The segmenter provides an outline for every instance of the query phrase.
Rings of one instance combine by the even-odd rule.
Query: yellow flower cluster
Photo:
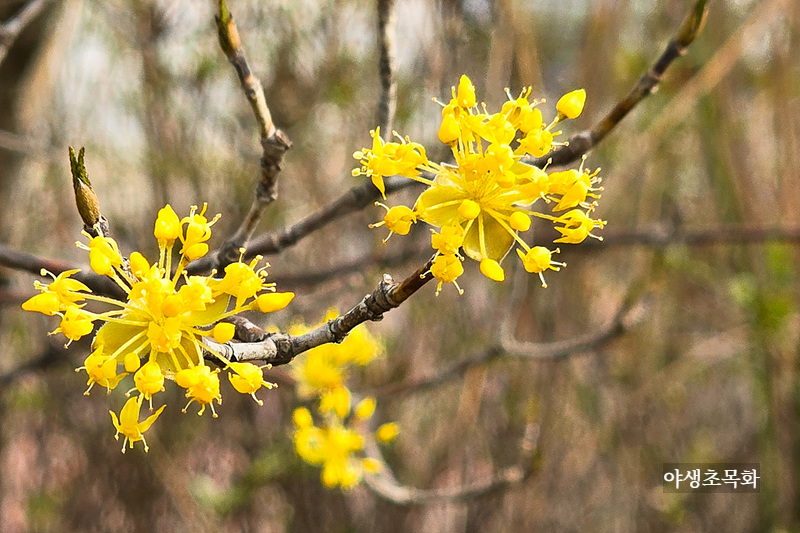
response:
[[[481,272],[492,280],[503,281],[505,275],[500,263],[515,244],[521,261],[528,272],[537,273],[545,287],[543,272],[548,269],[559,270],[564,264],[552,260],[552,254],[559,251],[540,246],[530,247],[517,233],[529,230],[532,215],[552,221],[561,236],[555,243],[579,243],[588,237],[602,239],[591,231],[605,226],[605,221],[590,218],[600,194],[598,170],[591,172],[583,169],[552,172],[522,162],[525,156],[544,157],[556,145],[553,128],[563,120],[577,118],[582,112],[586,95],[583,89],[565,94],[557,103],[557,116],[546,126],[541,112],[536,106],[543,101],[529,100],[531,88],[524,89],[517,98],[511,96],[498,113],[488,114],[485,105],[478,107],[474,87],[468,77],[462,75],[457,89],[453,88],[451,101],[443,106],[438,138],[450,147],[455,159],[455,165],[430,162],[423,146],[395,133],[398,142],[384,142],[378,129],[371,131],[373,142],[371,149],[365,148],[353,154],[362,166],[353,170],[353,175],[367,175],[385,198],[384,176],[401,175],[423,183],[428,187],[418,198],[413,208],[405,206],[384,207],[387,211],[383,219],[371,227],[386,225],[390,232],[405,235],[419,219],[439,229],[433,232],[431,245],[437,251],[430,273],[438,280],[437,295],[444,283],[454,283],[461,294],[456,280],[463,272],[461,249],[467,257],[479,262]],[[553,204],[553,212],[567,211],[562,214],[548,214],[533,210],[536,203]]]
[[[380,354],[380,345],[363,327],[351,331],[341,344],[326,344],[303,353],[293,361],[292,368],[300,398],[319,400],[313,404],[321,423],[316,426],[311,411],[305,407],[296,409],[293,416],[295,426],[294,441],[297,454],[309,464],[322,467],[321,480],[326,487],[352,488],[360,482],[365,472],[375,472],[381,465],[376,459],[365,457],[363,452],[366,421],[373,416],[376,406],[374,398],[363,399],[354,406],[351,392],[346,385],[347,371],[354,366],[365,366]],[[378,428],[375,435],[378,440],[385,443],[392,441],[398,434],[398,426],[394,423],[385,423]],[[298,335],[307,329],[302,326],[296,326],[291,332]],[[329,312],[325,320],[335,318],[336,312]]]
[[[146,399],[152,412],[152,396],[164,390],[165,379],[185,389],[189,403],[198,402],[201,415],[208,405],[216,418],[213,402],[221,403],[219,368],[211,369],[204,360],[204,352],[212,353],[223,365],[235,390],[253,396],[263,386],[271,389],[274,385],[263,380],[262,368],[250,363],[230,362],[203,342],[208,337],[221,344],[231,341],[236,330],[233,324],[220,321],[246,310],[274,311],[287,307],[294,293],[275,293],[274,284],[265,283],[266,267],[255,270],[260,257],[247,264],[239,261],[226,266],[224,276],[188,276],[184,270],[189,262],[206,254],[212,226],[220,215],[210,221],[204,216],[207,205],[200,212],[193,206],[189,215],[181,220],[169,205],[159,211],[154,232],[160,250],[159,261],[152,265],[139,251],[124,260],[114,239],[102,235],[91,238],[88,244],[76,243],[89,252],[90,266],[95,273],[110,277],[127,295],[127,302],[94,294],[81,282],[70,277],[78,270],[62,272],[49,284],[34,282],[40,293],[23,303],[22,309],[61,317],[61,323],[53,333],[62,332],[71,342],[92,333],[95,322],[103,322],[93,340],[92,351],[78,371],[84,370],[88,377],[87,395],[96,383],[110,392],[129,374],[133,374],[134,387],[126,394],[139,393],[127,400],[119,415],[110,411],[117,435],[124,435],[123,447],[140,440],[148,451],[143,434],[161,413],[164,406],[139,423],[140,407]],[[89,300],[112,306],[110,311],[96,313],[83,308]],[[177,240],[182,244],[177,268],[172,273],[172,251]]]

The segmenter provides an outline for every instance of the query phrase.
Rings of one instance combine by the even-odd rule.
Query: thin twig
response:
[[[738,29],[723,43],[697,73],[683,85],[677,95],[661,110],[659,114],[641,135],[635,136],[627,146],[624,156],[615,162],[615,178],[624,183],[626,176],[620,175],[620,171],[627,174],[640,171],[642,163],[648,160],[673,128],[682,123],[686,117],[698,103],[703,101],[703,96],[709,94],[712,89],[719,84],[744,55],[743,51],[757,41],[758,37],[754,37],[758,31],[763,31],[775,20],[785,16],[789,0],[766,0],[754,8],[749,14],[747,19],[739,25]]]
[[[260,179],[250,208],[236,232],[210,257],[216,263],[211,267],[219,269],[239,258],[239,249],[245,246],[253,234],[265,208],[277,198],[277,178],[282,167],[285,153],[291,146],[291,142],[285,133],[275,127],[269,110],[261,83],[250,71],[233,17],[227,8],[224,0],[219,0],[219,16],[215,16],[220,46],[229,61],[234,67],[257,122],[262,148]]]
[[[642,317],[641,306],[643,300],[629,296],[609,323],[595,331],[565,340],[544,343],[518,341],[508,329],[509,323],[504,323],[499,336],[499,343],[498,350],[505,358],[551,360],[564,358],[577,353],[592,351],[596,349],[630,329]]]
[[[609,231],[604,232],[604,241],[588,240],[578,246],[568,248],[569,253],[580,253],[601,248],[632,246],[665,247],[678,244],[692,246],[709,246],[725,244],[759,244],[769,242],[800,243],[800,228],[783,228],[779,227],[765,228],[742,225],[733,225],[704,229],[689,229],[677,228],[664,224],[655,224],[637,229]],[[42,268],[56,274],[79,267],[60,260],[51,259],[13,249],[0,243],[0,266],[39,275]],[[379,259],[371,255],[329,270],[302,273],[278,279],[289,284],[319,283],[370,264],[396,265],[407,257],[406,251]],[[106,277],[97,275],[85,268],[74,276],[97,293],[112,296],[119,293],[118,287]],[[301,233],[299,224],[280,233],[284,238],[279,237],[272,241],[280,250],[290,238],[295,238]]]
[[[43,146],[32,138],[21,135],[8,131],[0,130],[0,149],[26,154],[44,155],[52,158],[52,154],[46,154]]]
[[[48,0],[31,0],[13,17],[0,25],[0,64],[2,64],[10,48],[24,28],[36,18],[47,4]]]
[[[591,129],[573,135],[569,140],[567,145],[561,146],[543,157],[529,159],[529,163],[541,168],[550,161],[552,166],[564,166],[577,160],[606,137],[622,120],[629,112],[647,96],[656,91],[666,70],[674,60],[685,54],[689,46],[699,34],[702,29],[708,13],[707,0],[698,0],[687,15],[661,55],[639,79],[627,96],[621,101],[599,122]]]
[[[394,73],[395,52],[394,47],[395,40],[394,36],[395,26],[395,0],[377,0],[378,30],[377,39],[379,54],[379,73],[381,88],[378,104],[377,123],[380,127],[386,140],[390,139],[396,108],[396,84]]]

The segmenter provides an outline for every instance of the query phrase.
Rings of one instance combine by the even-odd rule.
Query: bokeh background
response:
[[[85,379],[73,372],[88,352],[86,343],[63,350],[63,338],[46,336],[55,322],[18,309],[33,292],[33,275],[0,267],[0,529],[7,531],[488,531],[800,531],[800,325],[797,264],[800,253],[800,5],[790,0],[712,2],[707,26],[687,54],[672,65],[659,88],[589,155],[589,167],[602,166],[605,190],[597,213],[608,222],[605,242],[562,248],[568,268],[548,276],[549,288],[513,271],[504,285],[489,282],[468,262],[461,297],[449,286],[437,297],[429,286],[369,329],[385,343],[385,356],[350,378],[353,391],[382,391],[431,376],[496,344],[502,320],[520,342],[566,340],[603,328],[627,299],[637,301],[635,322],[606,343],[558,360],[528,361],[501,357],[429,390],[379,395],[378,418],[398,421],[403,431],[386,456],[400,483],[421,488],[454,488],[483,478],[516,462],[523,433],[533,424],[540,431],[534,474],[523,482],[472,500],[406,507],[384,500],[362,486],[348,492],[322,488],[318,469],[300,463],[291,444],[291,412],[297,401],[284,370],[273,371],[282,387],[263,396],[264,407],[228,391],[218,419],[180,414],[178,392],[148,437],[151,451],[120,454],[107,411],[121,405],[121,393],[83,395]],[[72,197],[66,146],[86,146],[87,170],[122,249],[155,253],[152,225],[157,210],[169,201],[179,214],[204,201],[224,216],[214,228],[212,246],[233,230],[251,203],[260,153],[254,119],[233,72],[217,46],[212,1],[52,0],[11,46],[0,71],[0,242],[10,248],[85,266],[86,256],[73,245],[82,227]],[[565,136],[594,124],[624,95],[662,50],[692,4],[688,1],[622,0],[397,0],[398,131],[434,148],[440,107],[461,74],[468,74],[491,111],[525,85],[552,103],[566,91],[583,86],[589,95],[585,113],[564,127]],[[360,183],[350,175],[353,151],[369,143],[378,94],[375,1],[229,0],[253,71],[262,81],[275,122],[294,141],[280,179],[280,199],[266,213],[258,234],[289,226]],[[272,316],[274,327],[319,320],[330,306],[346,310],[375,287],[384,271],[402,279],[427,259],[428,229],[381,243],[386,231],[367,229],[384,211],[370,206],[319,231],[269,260],[272,280],[299,295],[290,309]],[[664,462],[759,462],[762,477],[759,494],[665,494],[660,483]],[[0,0],[0,21],[10,19],[26,2]],[[402,191],[390,203],[413,201],[413,191]],[[537,242],[557,236],[542,224]]]

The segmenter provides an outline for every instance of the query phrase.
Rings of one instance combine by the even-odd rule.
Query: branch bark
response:
[[[309,332],[295,336],[284,333],[270,333],[262,342],[219,344],[208,339],[204,340],[207,345],[231,361],[258,361],[274,365],[288,364],[299,354],[323,344],[342,341],[352,329],[365,322],[382,320],[383,314],[400,305],[433,278],[430,270],[432,258],[400,283],[395,282],[390,275],[384,274],[383,279],[375,290],[349,311]]]

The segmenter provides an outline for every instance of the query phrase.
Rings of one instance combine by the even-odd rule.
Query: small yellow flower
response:
[[[388,443],[392,441],[396,438],[399,433],[399,426],[395,423],[386,423],[381,425],[376,432],[376,437],[379,441],[384,443]]]
[[[232,362],[227,367],[234,372],[227,374],[232,385],[237,392],[250,395],[258,405],[263,405],[263,401],[256,398],[255,393],[263,386],[270,389],[277,385],[264,381],[263,377],[262,368],[251,363],[243,362]]]
[[[363,327],[359,327],[352,330],[340,344],[325,344],[307,351],[295,358],[292,363],[292,374],[296,381],[299,395],[304,398],[319,397],[330,391],[344,386],[344,379],[347,368],[352,365],[362,366],[368,364],[381,354],[381,344]],[[328,313],[327,319],[335,318],[336,313]],[[297,333],[301,333],[305,328],[295,328]]]
[[[84,294],[90,292],[89,288],[81,282],[70,277],[80,271],[76,269],[64,271],[57,276],[43,269],[40,274],[48,275],[54,279],[50,284],[44,284],[38,281],[34,282],[34,286],[41,292],[25,301],[22,305],[23,310],[43,313],[49,316],[65,311],[72,307],[83,307],[79,303],[85,299]]]
[[[99,275],[111,275],[115,269],[122,265],[123,260],[115,241],[109,237],[97,236],[90,240],[88,245],[90,264],[91,268]]]
[[[531,248],[524,255],[521,250],[516,250],[526,270],[531,273],[538,273],[544,289],[547,287],[543,273],[545,270],[550,269],[557,271],[567,264],[558,262],[552,260],[552,254],[560,252],[559,248],[551,251],[544,247],[539,246]]]
[[[141,366],[141,361],[139,355],[136,353],[132,352],[125,355],[123,359],[123,365],[126,371],[130,373],[136,372]]]
[[[181,251],[185,258],[190,261],[202,257],[207,253],[209,248],[206,242],[211,237],[211,226],[218,220],[218,216],[213,219],[209,222],[204,215],[208,204],[204,204],[203,208],[200,213],[196,213],[197,208],[193,206],[189,215],[180,222],[187,224],[185,234],[178,235],[183,244]]]
[[[222,344],[226,343],[232,340],[235,334],[235,325],[231,323],[223,322],[218,322],[212,330],[212,335],[215,341]]]
[[[143,434],[148,430],[154,421],[159,417],[165,406],[161,406],[155,413],[147,418],[143,422],[139,422],[139,414],[141,405],[140,401],[133,397],[130,397],[122,409],[118,418],[114,411],[109,411],[114,425],[117,431],[115,437],[118,440],[120,433],[125,437],[122,446],[122,453],[125,453],[126,448],[126,444],[130,443],[130,448],[133,448],[134,442],[142,440],[145,453],[149,450]]]
[[[432,230],[431,243],[433,249],[437,250],[440,254],[449,255],[456,255],[463,244],[465,233],[463,229],[460,225],[442,226],[439,233]]]
[[[83,311],[76,306],[71,306],[66,309],[59,327],[53,333],[61,332],[71,341],[75,341],[92,332],[94,316],[91,314]]]
[[[313,421],[312,416],[309,410],[305,408],[297,408],[293,413],[293,420],[296,426],[302,429],[310,427],[313,425]]]
[[[321,480],[326,487],[334,487],[339,486],[345,489],[353,488],[361,479],[363,475],[363,461],[355,455],[363,449],[363,438],[354,431],[337,423],[326,427],[316,427],[310,419],[310,414],[306,411],[296,410],[295,415],[295,421],[299,419],[304,425],[297,424],[297,429],[294,435],[295,448],[298,456],[310,464],[322,467]]]
[[[424,148],[420,145],[401,138],[400,143],[392,142],[384,142],[380,135],[380,128],[377,128],[369,133],[373,138],[372,149],[364,149],[354,153],[353,157],[361,162],[361,169],[353,169],[353,176],[364,175],[369,177],[385,199],[385,189],[383,177],[392,175],[413,176],[418,173],[417,168],[428,163]]]
[[[295,429],[293,438],[297,455],[307,463],[321,467],[321,481],[326,487],[348,489],[357,485],[362,479],[364,474],[378,472],[381,462],[364,456],[365,425],[363,421],[373,417],[376,407],[375,398],[368,397],[360,401],[351,412],[351,393],[344,383],[346,369],[352,364],[365,364],[375,358],[378,348],[374,340],[365,333],[356,336],[356,332],[367,330],[355,329],[343,342],[339,351],[337,345],[323,345],[298,358],[307,357],[306,361],[299,361],[295,367],[298,393],[302,396],[314,396],[319,398],[318,413],[321,423],[317,426],[308,408],[298,408],[292,413]],[[317,364],[336,379],[315,383],[308,379],[313,376],[310,372]],[[396,424],[388,424],[378,430],[388,443],[397,432]],[[297,325],[291,329],[299,334],[307,328]],[[325,317],[330,320],[337,315],[331,310]],[[311,385],[324,385],[323,389]]]
[[[363,420],[371,418],[375,411],[376,407],[376,402],[375,398],[371,397],[367,397],[359,403],[356,407],[355,411],[356,417]]]
[[[471,81],[466,75],[462,75],[459,81],[457,96],[458,105],[464,108],[470,108],[476,106],[476,95],[474,86]]]
[[[109,393],[128,373],[117,374],[117,359],[103,354],[103,350],[101,346],[89,355],[84,362],[84,366],[78,368],[76,371],[85,370],[88,377],[87,383],[88,387],[84,394],[88,395],[95,383],[99,384],[102,387],[106,387]]]
[[[265,293],[258,296],[255,301],[253,308],[259,310],[263,313],[269,313],[278,311],[284,309],[293,299],[295,295],[293,292],[277,293]]]
[[[524,213],[520,211],[515,211],[509,218],[509,224],[512,229],[519,231],[525,232],[530,228],[531,222],[530,217]]]
[[[480,265],[480,269],[483,274],[488,278],[494,281],[500,282],[504,281],[505,276],[502,268],[498,262],[490,258],[486,258],[481,261]]]
[[[154,235],[161,246],[167,247],[171,247],[174,242],[181,236],[181,221],[171,206],[168,204],[158,212],[157,219],[155,224]]]
[[[222,401],[220,390],[220,385],[218,376],[219,370],[211,371],[208,366],[202,365],[182,370],[175,375],[175,380],[178,385],[186,389],[186,397],[190,399],[183,411],[184,413],[192,402],[197,402],[201,407],[197,415],[202,415],[207,405],[211,408],[213,418],[218,416],[212,403],[215,399],[219,405]]]
[[[443,119],[438,132],[438,137],[441,142],[445,144],[450,144],[458,140],[460,135],[460,129],[458,124],[454,115],[448,113]]]
[[[159,365],[154,359],[144,364],[134,375],[134,381],[138,390],[145,399],[150,400],[153,395],[164,390],[164,376]]]
[[[61,308],[61,303],[59,300],[58,295],[52,292],[42,292],[25,301],[22,305],[22,309],[26,311],[39,312],[49,316],[51,316],[59,312]]]
[[[579,89],[568,93],[562,96],[559,100],[556,107],[560,115],[570,119],[575,119],[582,113],[586,99],[586,91],[583,89]]]
[[[605,225],[605,221],[591,219],[587,214],[578,209],[574,209],[559,217],[554,219],[556,222],[564,224],[563,228],[556,226],[556,230],[562,234],[562,237],[554,241],[557,243],[561,242],[568,243],[580,243],[588,237],[592,237],[602,241],[602,237],[591,234],[592,229],[597,228],[601,228]]]
[[[459,215],[466,220],[473,220],[477,218],[481,213],[481,209],[480,204],[474,201],[469,199],[465,199],[460,203],[457,211]]]
[[[442,288],[443,283],[453,283],[456,287],[460,295],[463,291],[455,280],[462,275],[464,271],[461,260],[454,254],[440,254],[435,259],[432,264],[430,271],[432,275],[438,282],[436,293],[438,295]]]
[[[395,206],[390,208],[379,202],[375,204],[385,208],[387,212],[384,216],[382,221],[369,226],[373,228],[385,225],[390,231],[390,233],[383,242],[386,243],[392,234],[407,235],[410,231],[411,225],[416,222],[417,218],[412,209],[402,205]]]

